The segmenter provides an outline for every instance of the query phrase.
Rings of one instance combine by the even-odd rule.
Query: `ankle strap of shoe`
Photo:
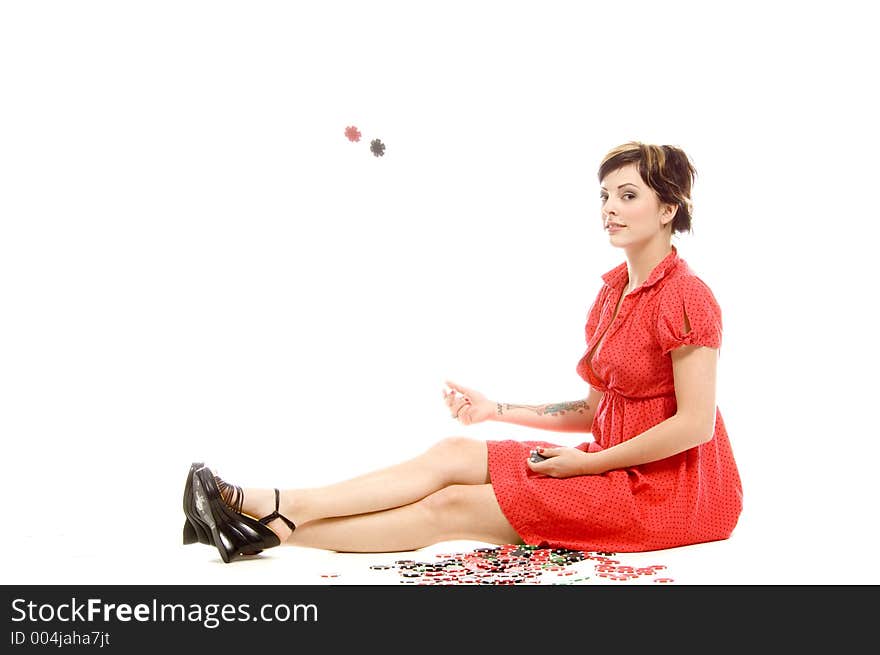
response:
[[[275,492],[275,510],[270,514],[258,520],[262,523],[267,524],[277,518],[281,518],[293,532],[296,528],[295,524],[287,518],[279,513],[280,501],[280,491],[276,487]]]

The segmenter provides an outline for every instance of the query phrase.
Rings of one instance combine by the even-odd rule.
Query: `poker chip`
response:
[[[348,126],[345,130],[344,135],[352,142],[356,142],[360,141],[361,133],[356,126]]]
[[[386,146],[382,143],[380,139],[374,139],[371,141],[370,148],[371,152],[377,157],[384,156]]]

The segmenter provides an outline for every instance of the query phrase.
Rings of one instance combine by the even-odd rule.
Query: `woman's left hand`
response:
[[[561,478],[571,477],[580,475],[595,474],[600,472],[596,466],[595,455],[573,447],[546,447],[538,449],[539,453],[548,459],[536,463],[527,458],[527,464],[532,471],[552,477]]]

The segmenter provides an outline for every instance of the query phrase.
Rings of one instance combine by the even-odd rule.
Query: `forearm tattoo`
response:
[[[576,412],[583,414],[589,410],[589,406],[585,400],[537,405],[532,405],[501,403],[497,403],[497,415],[503,415],[505,410],[519,409],[523,409],[534,412],[538,415],[561,415],[567,412]]]

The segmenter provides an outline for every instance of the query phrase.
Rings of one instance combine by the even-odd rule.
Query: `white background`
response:
[[[746,509],[722,557],[743,582],[877,582],[877,467],[876,240],[878,235],[876,39],[860,3],[741,2],[723,7],[701,2],[155,2],[6,2],[0,6],[0,425],[2,431],[3,577],[13,583],[96,581],[93,558],[129,549],[113,571],[116,582],[166,582],[180,542],[182,484],[191,461],[204,460],[228,479],[252,486],[302,486],[332,482],[415,455],[445,436],[543,438],[571,446],[589,437],[489,423],[464,428],[448,417],[441,392],[447,378],[482,391],[497,401],[534,403],[582,399],[588,390],[574,369],[584,349],[584,322],[603,273],[624,260],[601,229],[596,171],[606,151],[629,140],[680,146],[696,168],[694,234],[674,238],[680,254],[712,289],[722,308],[725,327],[717,397],[743,477]],[[730,580],[713,563],[700,581]],[[368,143],[377,138],[387,145],[384,157],[373,157]],[[343,135],[351,124],[364,134],[358,144]]]

